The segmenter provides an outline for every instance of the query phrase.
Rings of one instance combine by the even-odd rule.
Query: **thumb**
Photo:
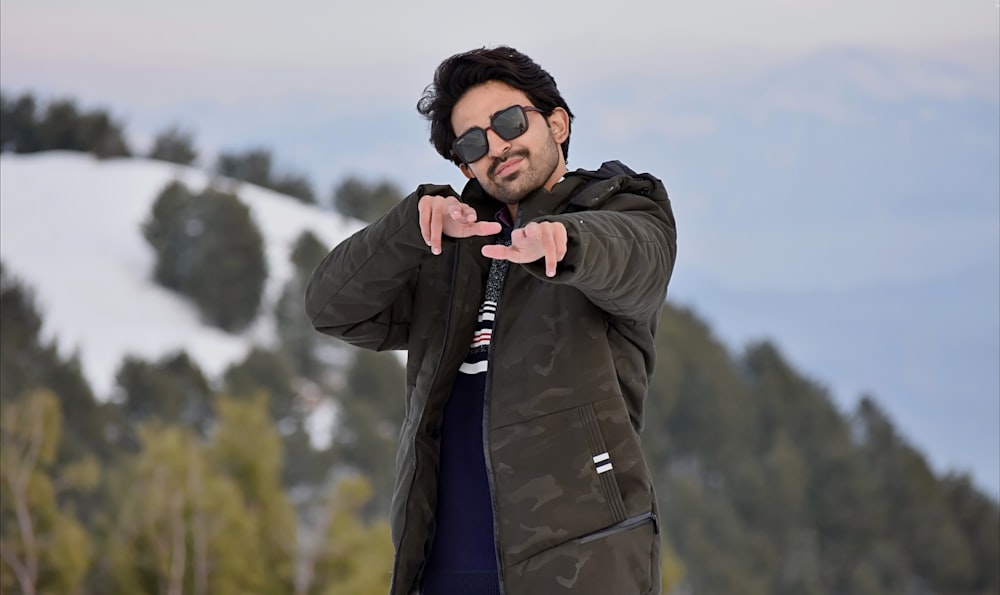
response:
[[[500,244],[493,244],[491,245],[482,246],[481,251],[482,255],[488,258],[496,260],[509,260],[509,248]]]

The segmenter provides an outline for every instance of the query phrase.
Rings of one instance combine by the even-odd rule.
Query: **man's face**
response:
[[[568,134],[568,116],[558,107],[548,118],[539,112],[527,111],[528,127],[525,133],[507,142],[491,130],[486,131],[490,149],[484,157],[463,167],[463,172],[469,177],[475,176],[486,191],[495,198],[507,204],[516,204],[530,192],[540,187],[550,188],[565,174],[565,164],[560,146]],[[491,81],[469,89],[456,104],[450,122],[457,137],[474,127],[489,128],[492,114],[514,105],[532,106],[526,94],[502,82]]]

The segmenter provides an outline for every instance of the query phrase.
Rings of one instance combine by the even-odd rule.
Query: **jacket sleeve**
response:
[[[417,206],[421,195],[447,192],[454,196],[454,191],[447,187],[421,187],[377,221],[359,231],[334,248],[316,268],[306,288],[305,299],[306,314],[316,330],[363,348],[375,350],[405,349],[408,341],[414,289],[421,264],[432,255],[421,236]]]
[[[562,222],[567,231],[567,251],[553,278],[546,278],[542,259],[524,266],[535,276],[550,282],[565,284],[579,289],[596,305],[615,317],[635,321],[646,321],[655,316],[663,302],[676,257],[676,233],[674,217],[667,198],[656,199],[640,194],[622,193],[611,197],[597,209],[540,217],[538,221]]]

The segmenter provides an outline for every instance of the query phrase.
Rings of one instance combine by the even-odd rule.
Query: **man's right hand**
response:
[[[445,235],[455,238],[495,235],[501,231],[501,225],[497,222],[479,222],[475,211],[472,207],[460,202],[457,198],[432,195],[426,195],[421,197],[418,204],[420,229],[425,242],[431,249],[432,253],[436,255],[441,253],[441,236]]]

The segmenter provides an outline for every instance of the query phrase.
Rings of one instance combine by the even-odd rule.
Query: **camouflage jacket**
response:
[[[654,333],[675,258],[676,240],[674,219],[663,183],[648,174],[638,175],[613,161],[595,172],[580,170],[569,173],[549,192],[539,188],[520,203],[516,226],[542,220],[563,222],[568,232],[568,250],[554,278],[546,278],[542,262],[510,266],[495,321],[484,416],[484,446],[494,508],[495,534],[502,591],[507,595],[558,594],[625,595],[659,593],[660,557],[656,501],[639,442],[644,400],[654,363]],[[338,245],[317,268],[306,292],[306,310],[316,329],[362,347],[377,350],[407,349],[406,415],[401,430],[396,461],[397,476],[390,519],[395,550],[391,595],[419,594],[420,573],[433,536],[439,431],[443,406],[474,331],[489,263],[479,250],[494,238],[444,239],[440,256],[432,255],[419,230],[417,203],[423,194],[457,195],[449,186],[422,185],[385,216]],[[499,205],[473,179],[460,198],[477,209],[480,220],[493,220]]]

